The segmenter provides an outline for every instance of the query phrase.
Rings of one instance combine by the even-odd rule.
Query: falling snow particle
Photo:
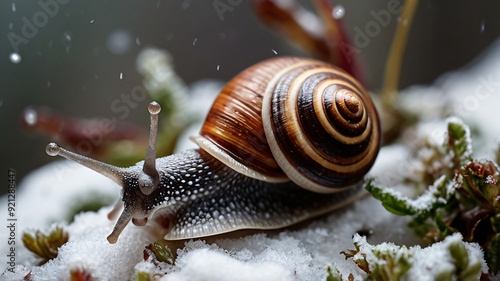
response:
[[[194,47],[197,41],[197,38],[195,38],[192,44]]]
[[[120,80],[124,79],[123,78],[123,73],[121,71],[120,76]]]
[[[120,55],[128,53],[130,51],[132,44],[133,37],[129,31],[122,29],[117,29],[113,31],[112,31],[107,38],[106,43],[106,45],[108,49],[112,54],[116,55]]]
[[[62,38],[64,42],[68,43],[71,42],[72,38],[71,34],[70,32],[66,32],[63,34],[63,38]]]
[[[136,43],[138,46],[142,44],[141,43],[138,37],[136,37]]]
[[[481,23],[481,25],[480,32],[483,33],[484,33],[485,27],[485,23],[484,18]]]
[[[72,34],[70,32],[66,32],[64,33],[63,34],[61,40],[62,45],[66,47],[66,53],[69,53],[71,45],[72,38]]]
[[[94,20],[95,19],[90,20],[90,24],[91,24],[95,21]]]
[[[272,52],[277,55],[278,54],[276,50],[272,49],[271,50]]]
[[[191,4],[187,1],[184,1],[181,5],[181,9],[184,10],[188,9],[190,5]]]
[[[36,125],[37,121],[37,116],[38,118],[36,111],[31,108],[27,108],[24,113],[24,117],[23,115],[25,121],[29,126],[33,126]]]
[[[158,0],[156,8],[159,8],[161,0]]]
[[[15,64],[16,64],[20,63],[21,59],[21,58],[20,54],[16,53],[11,53],[9,56],[10,61]]]
[[[220,67],[220,65],[217,65],[217,71],[219,71]]]
[[[16,12],[16,7],[15,3],[12,3],[12,11],[15,12]]]
[[[49,80],[47,83],[47,87],[50,88],[51,84],[51,82]]]
[[[343,18],[345,14],[345,10],[343,6],[342,5],[338,5],[333,9],[332,14],[333,18],[338,19],[339,19]]]
[[[9,22],[9,30],[12,30],[13,26],[13,25],[12,21],[10,24]]]

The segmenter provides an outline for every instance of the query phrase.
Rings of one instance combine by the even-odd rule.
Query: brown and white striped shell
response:
[[[380,145],[380,126],[376,110],[366,90],[352,77],[341,69],[316,60],[291,57],[284,57],[264,61],[249,68],[238,75],[226,85],[217,98],[198,137],[193,138],[198,145],[222,162],[244,175],[268,182],[281,182],[290,179],[303,188],[322,193],[331,193],[358,182],[370,169],[377,155]]]

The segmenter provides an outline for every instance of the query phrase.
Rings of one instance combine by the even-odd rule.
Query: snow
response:
[[[98,213],[88,212],[77,216],[75,222],[65,229],[70,233],[70,240],[59,249],[59,254],[57,258],[40,267],[35,267],[32,272],[32,276],[42,277],[39,280],[69,280],[69,270],[82,270],[89,273],[98,280],[128,280],[133,273],[133,268],[142,258],[142,252],[144,245],[155,238],[137,227],[128,227],[124,233],[116,244],[109,244],[106,238],[113,227],[114,222],[107,220],[107,214],[111,208],[103,208]]]
[[[352,259],[361,260],[366,259],[372,271],[376,268],[376,265],[384,265],[387,261],[380,258],[380,256],[391,255],[393,261],[397,261],[401,258],[408,261],[411,265],[408,271],[401,276],[401,280],[408,281],[419,281],[436,280],[436,276],[444,276],[441,274],[450,273],[452,274],[456,272],[456,258],[452,256],[450,249],[453,245],[463,245],[468,255],[468,266],[480,265],[483,272],[487,272],[487,268],[483,256],[483,252],[479,245],[475,243],[469,243],[463,242],[463,238],[458,232],[446,237],[444,241],[435,243],[428,247],[424,248],[417,246],[407,248],[398,246],[393,243],[386,242],[376,245],[371,245],[366,241],[366,237],[355,235],[352,241],[357,244],[360,250]],[[479,274],[474,278],[479,280]]]
[[[339,252],[353,248],[352,237],[357,233],[369,233],[368,239],[371,244],[390,242],[410,247],[422,243],[406,225],[409,218],[391,214],[382,207],[379,201],[368,196],[351,205],[319,218],[282,230],[259,232],[255,234],[237,237],[229,235],[187,241],[184,246],[178,249],[176,263],[172,266],[164,266],[162,280],[326,280],[326,266],[336,266],[344,277],[353,272],[356,280],[360,280],[365,276],[352,260],[346,260]],[[144,247],[157,239],[149,229],[130,224],[125,229],[116,244],[109,244],[106,239],[115,224],[106,218],[112,207],[106,207],[97,212],[88,212],[78,215],[71,224],[61,223],[69,234],[69,241],[59,249],[59,256],[42,266],[36,266],[38,260],[22,246],[20,239],[22,233],[28,229],[48,230],[53,223],[66,220],[76,201],[87,196],[111,196],[115,201],[119,194],[119,188],[113,182],[86,168],[67,161],[56,161],[34,171],[19,184],[16,196],[18,206],[17,247],[16,257],[18,276],[23,276],[31,270],[32,280],[68,280],[70,270],[80,269],[90,273],[95,280],[135,280],[137,272],[160,273],[150,262],[142,260]],[[474,137],[474,150],[489,156],[499,143],[500,122],[488,122],[499,103],[500,77],[500,40],[479,63],[474,66],[445,75],[431,86],[420,86],[407,89],[402,96],[413,111],[422,113],[434,108],[439,111],[421,115],[426,117],[416,135],[423,132],[430,133],[438,139],[444,138],[441,132],[446,130],[444,119],[450,115],[457,115],[467,124],[476,126],[480,133],[479,137]],[[383,147],[369,175],[385,186],[402,186],[401,181],[418,165],[412,161],[411,149],[406,145],[396,144]],[[441,249],[446,241],[415,252],[416,265],[408,273],[414,280],[427,278],[434,273],[428,270],[446,258]],[[486,269],[479,245],[465,242],[466,250]],[[450,103],[449,112],[442,112],[438,105]],[[1,255],[0,271],[6,266],[6,255]],[[1,230],[0,241],[7,241],[7,231]],[[0,200],[0,209],[5,210],[7,201],[5,197]],[[7,252],[8,243],[0,243],[0,252]],[[2,281],[14,278],[15,274],[4,274]],[[462,239],[456,235],[448,239]],[[184,145],[186,135],[180,142]],[[219,87],[213,83],[210,88]]]
[[[206,248],[191,252],[178,260],[178,266],[182,271],[171,273],[160,280],[222,280],[246,280],[250,281],[257,280],[290,280],[294,278],[291,272],[281,265],[263,260],[260,262],[244,262],[231,257],[220,251],[213,251]],[[207,271],[206,267],[213,268],[221,268],[222,270]]]
[[[291,229],[273,231],[235,238],[213,238],[207,242],[200,240],[188,241],[184,249],[179,249],[176,266],[167,268],[168,276],[164,276],[165,280],[192,280],[193,274],[204,280],[224,280],[222,279],[203,279],[203,276],[222,276],[226,273],[239,272],[232,280],[247,280],[264,276],[266,281],[281,276],[282,280],[320,280],[326,277],[326,266],[336,265],[342,274],[360,273],[354,263],[345,260],[339,252],[352,247],[351,237],[358,231],[371,231],[370,241],[376,242],[389,241],[414,244],[416,240],[412,235],[406,235],[412,230],[406,229],[407,218],[396,216],[385,211],[378,201],[370,197],[366,197],[347,208],[342,209],[327,216],[296,226]],[[107,219],[107,214],[112,208],[107,206],[96,213],[88,212],[77,215],[74,222],[64,227],[69,233],[69,240],[60,250],[57,258],[40,267],[35,266],[39,261],[21,245],[17,249],[17,262],[31,268],[34,280],[66,280],[70,270],[81,269],[92,273],[93,278],[100,280],[126,280],[134,276],[134,266],[142,261],[142,252],[145,246],[158,239],[146,229],[131,224],[126,227],[116,245],[109,244],[106,239],[115,224]],[[19,222],[18,235],[29,229],[41,229],[46,233],[53,221],[62,221],[69,206],[65,201],[75,200],[75,195],[84,196],[85,192],[92,193],[103,190],[116,196],[119,192],[115,184],[87,168],[65,161],[58,161],[40,168],[19,184],[18,203],[24,208],[19,208]],[[27,207],[37,202],[44,202],[44,206],[38,204],[33,208]],[[204,266],[200,266],[201,260],[211,261]],[[1,244],[1,252],[6,251],[6,245]],[[5,260],[0,264],[5,265]]]
[[[413,265],[406,274],[407,278],[404,280],[420,281],[433,280],[438,273],[445,271],[453,271],[455,267],[454,264],[454,259],[450,254],[449,248],[452,243],[462,243],[463,238],[460,234],[456,233],[447,237],[444,241],[432,244],[432,245],[419,251],[415,251],[414,261]],[[469,264],[475,264],[480,263],[482,266],[482,271],[487,273],[487,268],[483,256],[483,251],[477,243],[463,243],[468,254],[469,260]],[[479,280],[479,276],[475,277]]]

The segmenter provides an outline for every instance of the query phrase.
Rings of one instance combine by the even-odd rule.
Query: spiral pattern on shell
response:
[[[352,77],[340,69],[320,63],[308,63],[294,65],[281,71],[269,84],[264,97],[262,113],[267,140],[276,160],[289,178],[302,187],[318,192],[332,192],[333,189],[350,185],[360,180],[372,166],[380,147],[380,126],[375,108],[364,88]]]
[[[200,134],[195,140],[201,147],[234,169],[246,175],[263,180],[276,182],[290,179],[302,187],[316,192],[331,193],[358,182],[370,169],[378,153],[380,142],[380,127],[376,110],[369,96],[362,86],[352,77],[342,70],[325,63],[310,59],[285,57],[264,61],[242,72],[226,85],[214,103]]]

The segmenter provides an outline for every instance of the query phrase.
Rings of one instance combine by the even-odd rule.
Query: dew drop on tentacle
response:
[[[60,151],[60,147],[55,143],[49,143],[46,147],[46,153],[50,156],[56,156],[58,155]]]

